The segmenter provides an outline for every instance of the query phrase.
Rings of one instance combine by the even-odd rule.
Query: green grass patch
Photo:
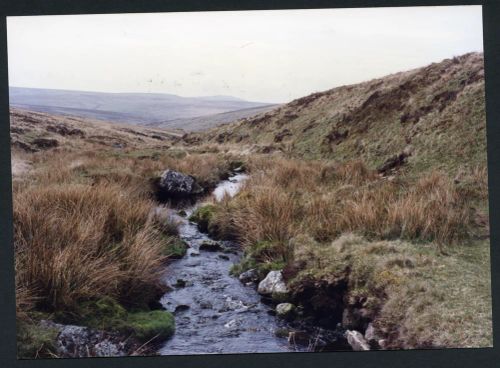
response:
[[[171,336],[175,329],[175,323],[172,314],[163,310],[127,310],[120,304],[111,298],[107,297],[101,299],[82,303],[75,312],[56,315],[56,321],[63,323],[72,323],[87,326],[99,330],[122,333],[128,335],[142,342],[146,342],[154,338],[156,340],[163,340]]]
[[[56,338],[58,333],[57,329],[39,326],[40,325],[19,321],[18,320],[17,333],[17,357],[20,359],[47,358],[54,357],[56,349],[55,344]]]
[[[189,218],[189,221],[195,222],[198,226],[199,230],[203,232],[208,232],[210,222],[213,218],[216,210],[216,206],[208,204],[198,208]]]

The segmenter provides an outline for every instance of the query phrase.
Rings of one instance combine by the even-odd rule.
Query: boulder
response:
[[[293,304],[289,303],[281,303],[276,306],[276,315],[281,318],[289,320],[293,318],[295,314],[295,307]]]
[[[360,332],[353,330],[347,330],[345,334],[347,341],[354,351],[367,351],[371,350],[369,345]]]
[[[280,271],[270,271],[264,279],[259,283],[258,288],[258,293],[267,296],[271,296],[275,299],[282,299],[287,296],[289,291],[283,279],[282,272]]]
[[[163,172],[158,182],[158,190],[159,194],[165,197],[170,197],[174,198],[183,197],[189,197],[195,195],[201,194],[203,192],[203,188],[197,184],[195,179],[191,176],[186,175],[176,171],[167,169],[167,170]]]

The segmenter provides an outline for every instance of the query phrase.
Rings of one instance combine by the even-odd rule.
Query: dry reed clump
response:
[[[448,243],[467,238],[472,222],[472,212],[470,211],[468,198],[463,196],[453,183],[450,178],[438,172],[434,171],[427,176],[422,178],[402,196],[395,201],[390,203],[388,211],[388,221],[395,234],[401,238],[414,239],[435,240],[442,244]]]
[[[19,287],[26,288],[37,300],[37,305],[50,310],[59,309],[72,309],[80,300],[110,296],[133,304],[137,296],[158,287],[160,265],[162,261],[161,251],[164,246],[152,222],[147,221],[151,206],[149,201],[133,195],[121,187],[109,184],[105,185],[62,184],[47,186],[33,186],[14,194],[14,239],[18,264],[16,277]]]
[[[231,204],[218,209],[213,221],[220,226],[229,218],[233,219],[234,232],[248,245],[263,241],[285,243],[299,233],[308,234],[318,241],[327,242],[346,232],[355,232],[371,238],[386,239],[399,238],[422,241],[434,241],[439,245],[455,243],[471,236],[475,210],[471,208],[478,198],[483,198],[487,187],[484,183],[485,171],[479,170],[473,171],[467,178],[467,188],[455,183],[447,174],[436,171],[424,173],[418,180],[400,178],[393,181],[382,179],[359,161],[341,164],[287,160],[281,159],[261,161],[255,158],[250,165],[252,177],[237,197],[231,200]]]
[[[32,154],[33,170],[14,185],[14,226],[17,268],[16,281],[19,292],[17,298],[19,316],[32,309],[55,310],[71,310],[81,301],[109,296],[125,305],[142,306],[157,295],[161,288],[160,275],[161,263],[170,252],[180,247],[176,231],[176,225],[163,221],[151,215],[153,206],[150,180],[168,168],[194,175],[206,184],[214,183],[227,173],[231,157],[202,154],[189,155],[180,159],[157,151],[139,152],[131,151],[111,152],[99,150],[91,151],[76,151],[62,149],[41,154]]]
[[[251,191],[239,204],[242,208],[233,214],[234,222],[237,233],[242,235],[241,238],[246,244],[253,244],[259,241],[269,241],[281,244],[286,244],[295,234],[299,229],[294,225],[300,213],[299,205],[296,198],[288,193],[283,192],[276,188],[262,186],[254,188]]]

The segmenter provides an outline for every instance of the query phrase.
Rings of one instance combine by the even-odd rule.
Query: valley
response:
[[[491,289],[483,54],[473,53],[362,83],[318,92],[278,106],[256,106],[224,111],[213,108],[205,119],[198,115],[163,118],[147,109],[149,124],[126,124],[131,115],[116,125],[108,115],[78,117],[61,105],[41,111],[30,110],[33,102],[11,107],[11,133],[18,332],[18,354],[21,358],[169,354],[363,350],[484,347],[492,346]],[[74,345],[87,348],[71,350],[65,347]]]

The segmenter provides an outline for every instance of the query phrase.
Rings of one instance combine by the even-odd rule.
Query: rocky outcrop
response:
[[[162,174],[157,183],[157,193],[160,198],[167,199],[185,198],[201,194],[204,190],[196,181],[193,177],[173,170],[167,169]]]

